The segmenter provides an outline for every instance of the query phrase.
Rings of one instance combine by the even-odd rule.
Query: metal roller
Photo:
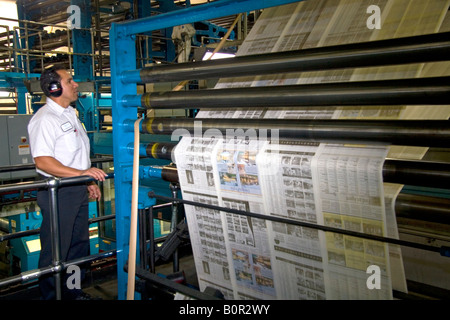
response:
[[[450,33],[442,33],[419,36],[332,46],[282,52],[243,56],[213,61],[199,61],[168,65],[156,65],[151,67],[123,72],[121,76],[122,82],[127,83],[140,82],[144,83],[157,82],[165,82],[192,79],[216,78],[285,73],[335,69],[389,65],[448,60],[450,56]]]
[[[419,186],[439,188],[450,188],[450,163],[421,161],[399,160],[385,160],[383,167],[383,179],[387,182]]]
[[[251,107],[268,107],[277,108],[282,107],[338,106],[411,105],[446,105],[450,100],[450,77],[435,77],[433,78],[419,78],[409,79],[351,82],[279,86],[196,90],[159,92],[147,93],[140,95],[124,95],[123,100],[124,105],[128,107],[141,107],[153,109],[196,109],[205,108],[209,109]]]
[[[425,196],[414,194],[400,193],[397,198],[395,204],[395,211],[397,217],[429,222],[439,223],[450,225],[450,199],[438,197]]]
[[[416,186],[437,187],[448,188],[450,184],[448,182],[450,178],[450,163],[443,163],[416,161],[390,160],[385,160],[382,171],[384,182],[403,184],[410,184]],[[437,197],[423,196],[413,194],[401,193],[396,197],[395,208],[397,217],[405,218],[420,221],[425,221],[450,225],[450,199]],[[158,173],[163,180],[175,183],[179,182],[177,167],[173,164],[168,166],[163,166]],[[155,151],[147,154],[148,158],[157,155],[159,159],[174,160],[171,153],[156,154]],[[175,150],[176,144],[163,143],[171,151]],[[158,143],[148,143],[146,150],[152,149]]]
[[[145,155],[145,156],[150,157],[156,159],[163,159],[170,160],[174,157],[173,156],[172,154],[176,145],[175,144],[167,143],[149,143],[144,145]]]
[[[450,143],[450,129],[448,120],[391,120],[387,121],[367,120],[307,120],[285,119],[187,119],[157,118],[147,118],[142,121],[141,133],[175,135],[187,135],[200,137],[211,136],[231,138],[236,137],[244,138],[291,139],[304,139],[310,141],[348,143],[379,143],[411,146],[448,147]],[[125,120],[124,128],[129,128],[132,121]]]
[[[161,174],[161,178],[166,181],[174,183],[178,183],[179,181],[178,174],[176,166],[172,165],[168,165],[170,166],[164,166],[162,169]]]

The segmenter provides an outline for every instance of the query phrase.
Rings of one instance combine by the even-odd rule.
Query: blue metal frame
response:
[[[18,72],[0,72],[0,91],[9,91],[13,92],[15,90],[17,93],[17,114],[27,114],[26,103],[26,94],[28,91],[24,83],[24,80],[27,79],[41,76],[38,74],[26,74]]]
[[[300,0],[222,0],[174,11],[168,13],[136,20],[112,24],[110,31],[110,53],[113,127],[113,146],[115,177],[116,223],[117,257],[118,283],[118,300],[126,298],[127,276],[123,269],[128,257],[129,247],[129,237],[131,202],[131,179],[133,159],[131,154],[127,150],[129,145],[134,139],[134,134],[126,124],[127,120],[135,121],[137,117],[137,108],[130,106],[126,106],[123,102],[124,95],[137,95],[137,85],[128,81],[123,81],[123,72],[136,69],[136,57],[135,42],[136,34],[172,27],[178,25],[216,18],[271,7],[297,2]]]
[[[91,54],[93,52],[92,43],[92,36],[88,29],[92,27],[91,22],[92,17],[91,12],[91,0],[71,0],[71,5],[75,5],[79,7],[81,12],[80,23],[80,29],[76,28],[72,29],[72,37],[73,49],[75,53]],[[73,55],[73,61],[74,71],[75,75],[79,81],[89,81],[94,79],[92,63],[93,57],[88,55],[83,56],[77,55]]]

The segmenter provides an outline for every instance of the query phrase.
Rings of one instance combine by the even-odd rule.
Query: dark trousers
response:
[[[86,185],[78,185],[58,188],[59,225],[61,257],[61,261],[67,261],[89,255],[89,207],[87,189]],[[50,213],[49,196],[50,194],[48,190],[39,190],[37,196],[37,203],[41,210],[43,217],[40,232],[41,251],[39,262],[39,268],[52,265],[52,249],[51,240],[54,236],[50,230]],[[49,300],[55,299],[56,295],[54,279],[53,274],[39,278],[39,285],[43,300]],[[67,288],[66,283],[68,275],[64,269],[61,276],[62,299],[73,299],[82,292],[80,290]]]

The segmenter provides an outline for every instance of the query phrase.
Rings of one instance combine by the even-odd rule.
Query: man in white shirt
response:
[[[40,80],[42,90],[47,97],[46,104],[38,110],[29,122],[28,129],[30,140],[31,151],[36,167],[37,172],[44,178],[49,177],[61,177],[90,176],[99,181],[105,181],[106,173],[102,170],[91,166],[89,139],[83,126],[78,119],[74,109],[70,104],[78,99],[78,85],[66,70],[55,67],[47,68],[42,74]],[[77,185],[58,188],[59,224],[61,240],[61,261],[66,261],[87,256],[89,252],[88,196],[94,199],[100,199],[101,193],[97,183],[93,182],[86,185]],[[38,191],[37,200],[43,216],[40,233],[41,251],[39,262],[39,267],[46,267],[52,264],[51,238],[49,210],[49,193],[47,189]],[[40,288],[43,299],[55,299],[54,276],[50,276],[40,279]],[[81,299],[86,296],[78,289],[69,290],[66,286],[66,281],[62,280],[63,298],[74,299]]]

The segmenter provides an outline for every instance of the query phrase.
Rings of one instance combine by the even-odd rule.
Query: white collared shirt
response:
[[[28,124],[28,130],[30,141],[31,153],[33,158],[41,156],[49,156],[54,158],[66,166],[81,170],[86,170],[91,167],[90,154],[90,143],[86,131],[77,116],[74,108],[70,106],[65,108],[54,102],[51,98],[47,98],[46,104],[37,111]],[[47,176],[51,175],[37,168],[37,172]]]

